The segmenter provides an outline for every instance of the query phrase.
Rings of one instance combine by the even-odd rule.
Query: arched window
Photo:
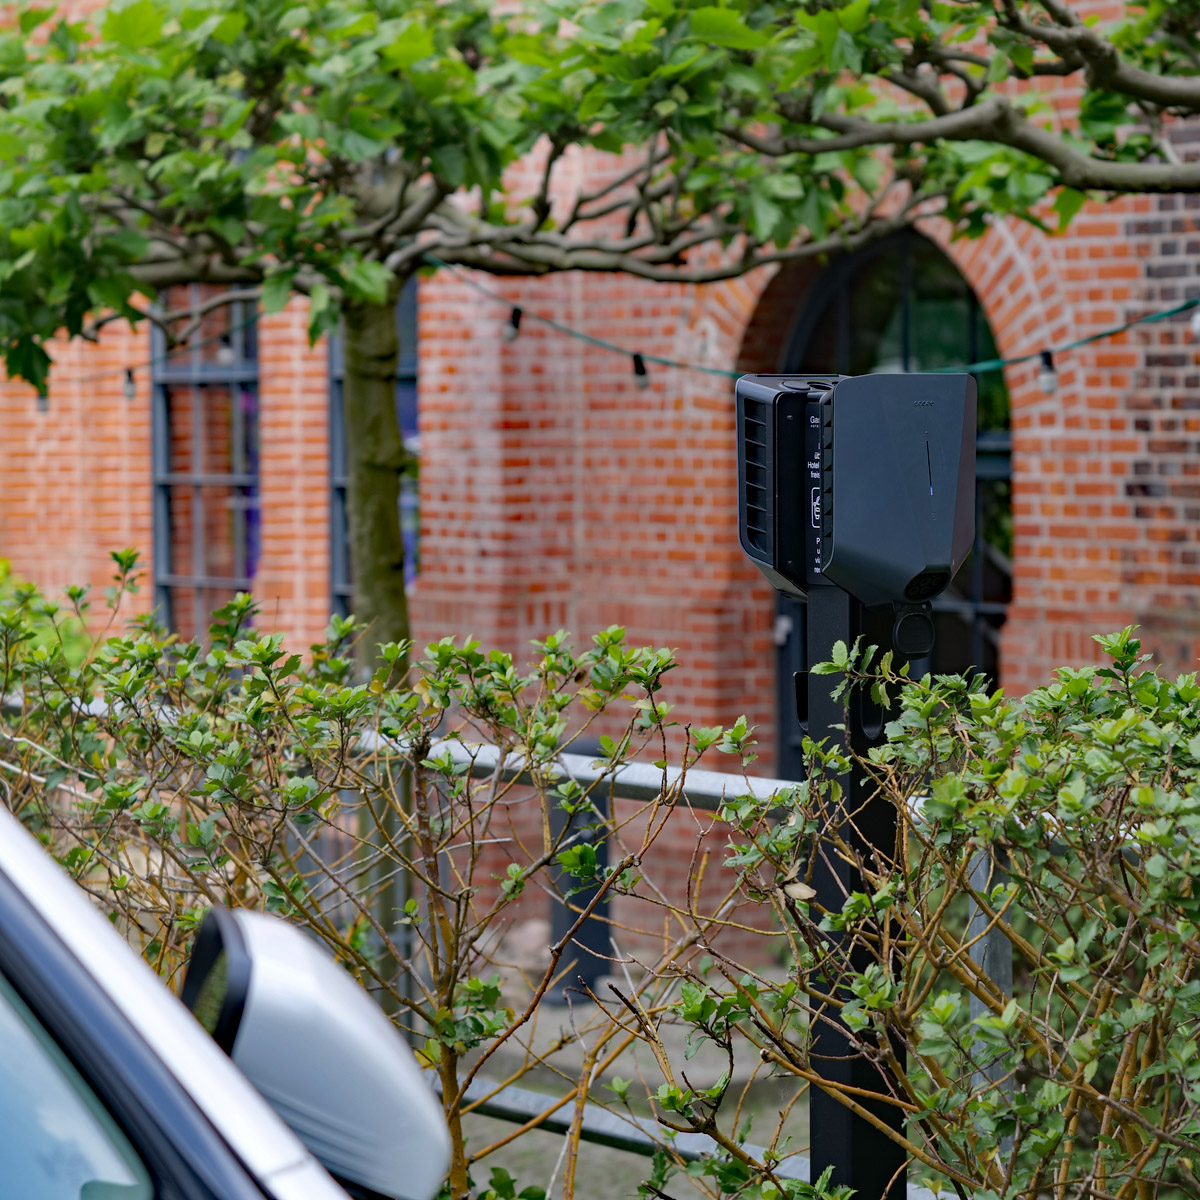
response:
[[[813,287],[796,321],[782,366],[787,371],[854,375],[929,370],[999,357],[986,318],[969,284],[942,250],[914,231],[907,230],[834,262]],[[978,670],[997,679],[999,634],[1011,596],[1011,445],[1008,396],[1002,372],[996,370],[978,374],[979,412],[977,450],[976,534],[973,552],[944,595],[934,602],[937,640],[928,668],[936,672]],[[793,778],[799,767],[799,732],[796,725],[793,673],[805,668],[803,606],[781,599],[776,627],[779,662],[780,775]]]

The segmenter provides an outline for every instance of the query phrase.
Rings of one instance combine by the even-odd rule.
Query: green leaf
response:
[[[338,132],[336,140],[338,148],[346,159],[352,162],[360,162],[381,156],[391,144],[387,141],[368,136],[353,129],[343,129]]]
[[[738,13],[733,9],[713,7],[705,7],[693,11],[690,16],[690,35],[693,39],[731,48],[751,50],[761,48],[769,40],[763,33],[749,29],[743,24]]]
[[[105,239],[105,246],[114,249],[126,260],[131,261],[142,257],[147,251],[149,244],[148,238],[137,230],[124,229],[115,231]]]
[[[763,190],[773,198],[785,200],[797,200],[802,198],[805,193],[804,181],[796,175],[788,173],[775,173],[764,177],[761,182]]]
[[[843,28],[851,33],[856,33],[862,30],[869,20],[872,0],[855,0],[837,13],[838,20]]]
[[[148,46],[158,41],[162,34],[163,26],[163,12],[150,0],[132,0],[119,7],[113,6],[107,10],[103,26],[103,35],[106,40],[131,48]]]
[[[397,70],[403,70],[432,55],[435,48],[433,36],[428,29],[418,26],[409,26],[396,40],[383,49],[381,55],[387,66]]]
[[[333,298],[328,286],[322,283],[317,283],[312,288],[310,294],[309,319],[309,339],[313,342],[336,323],[333,309]]]
[[[388,302],[389,290],[394,277],[381,263],[366,261],[359,261],[351,268],[347,280],[352,290],[372,304],[383,305]]]
[[[1056,196],[1053,207],[1059,218],[1058,233],[1063,233],[1070,223],[1086,202],[1087,197],[1085,193],[1072,188],[1063,187]]]
[[[245,29],[247,21],[245,14],[240,12],[230,12],[223,15],[220,20],[213,28],[210,36],[215,40],[228,45],[233,44]]]
[[[1032,46],[1018,43],[1011,46],[1010,53],[1013,64],[1026,75],[1032,75],[1034,60],[1034,52]]]
[[[282,271],[267,276],[262,285],[261,301],[264,312],[269,315],[282,311],[290,298],[295,271]]]
[[[724,71],[724,84],[733,91],[737,92],[764,95],[768,94],[768,84],[761,74],[749,67],[735,63],[729,65]]]
[[[438,147],[431,152],[430,159],[433,166],[438,175],[455,186],[459,186],[464,182],[467,162],[465,148],[460,144],[451,144]]]
[[[27,34],[54,15],[54,8],[35,8],[31,7],[22,9],[19,18],[19,27],[22,34]]]
[[[751,229],[760,242],[766,242],[770,240],[774,230],[782,218],[782,210],[770,197],[765,190],[760,188],[751,193]]]

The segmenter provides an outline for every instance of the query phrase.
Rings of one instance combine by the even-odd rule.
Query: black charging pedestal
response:
[[[807,601],[807,666],[833,660],[836,642],[850,647],[865,630],[868,608],[887,622],[864,640],[915,664],[931,653],[934,629],[929,601],[944,590],[969,553],[973,538],[976,390],[971,376],[942,374],[851,377],[791,375],[745,376],[737,384],[739,534],[743,548],[779,593]],[[812,1068],[821,1081],[809,1088],[812,1180],[832,1167],[832,1184],[851,1187],[857,1200],[904,1200],[907,1157],[898,1142],[905,1109],[893,1102],[900,1089],[870,1031],[861,1042],[831,1008],[816,1018],[811,1041]],[[803,729],[814,743],[843,744],[860,757],[883,737],[883,714],[861,693],[833,700],[838,678],[806,671],[797,676],[797,708]],[[894,806],[870,790],[856,767],[842,778],[838,812],[831,815],[860,863],[891,863],[896,853],[897,824]],[[818,841],[813,877],[813,909],[840,913],[849,893],[865,890],[856,866]],[[876,956],[850,948],[850,965],[862,971]],[[841,933],[823,933],[832,954],[848,945]],[[813,979],[817,989],[836,995],[837,979]],[[835,1090],[853,1099],[860,1112],[834,1097]]]
[[[833,1168],[832,1183],[848,1185],[864,1200],[903,1200],[906,1194],[906,1153],[887,1134],[814,1084],[809,1089],[811,1178],[816,1179],[828,1166]],[[882,738],[882,713],[870,709],[858,693],[850,698],[848,728],[843,701],[830,698],[838,677],[806,673],[796,683],[807,691],[807,734],[814,741],[846,742],[850,750],[861,755]],[[813,1070],[833,1085],[883,1097],[897,1094],[896,1082],[855,1044],[855,1036],[842,1023],[820,1020],[815,1027],[811,1053]],[[808,591],[807,622],[809,664],[831,660],[836,641],[850,646],[863,628],[863,606],[841,589],[827,584],[814,584]],[[883,797],[870,798],[860,772],[842,778],[841,808],[853,816],[853,844],[866,861],[877,852],[890,859],[895,850],[896,822],[894,809]],[[863,887],[853,866],[831,852],[819,850],[813,875],[814,907],[836,912],[841,910],[847,895]],[[882,1100],[863,1099],[862,1106],[887,1127],[901,1132],[904,1110]],[[852,964],[860,970],[867,965],[866,959]],[[827,981],[820,980],[817,985],[824,991]]]

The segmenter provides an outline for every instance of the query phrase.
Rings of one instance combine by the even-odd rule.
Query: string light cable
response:
[[[136,372],[153,368],[169,361],[176,356],[194,351],[213,344],[226,343],[231,334],[254,325],[259,320],[259,314],[255,312],[248,318],[217,333],[196,341],[189,341],[148,359],[122,367],[109,369],[76,378],[72,383],[81,384],[116,378],[123,378],[126,397],[131,399],[128,391],[134,386],[134,376]]]
[[[647,364],[734,379],[741,378],[742,371],[679,360],[632,349],[574,328],[552,318],[525,309],[456,267],[427,252],[423,257],[428,265],[447,271],[476,292],[509,309],[509,319],[503,331],[505,340],[511,343],[517,339],[523,320],[532,321],[563,335],[604,350],[624,356],[632,365],[634,382],[640,389],[650,385]],[[1113,338],[1139,326],[1156,323],[1187,312],[1193,312],[1190,328],[1194,340],[1200,341],[1200,296],[1057,346],[1047,347],[1009,358],[993,358],[965,364],[931,368],[934,373],[961,373],[982,374],[1038,360],[1041,364],[1038,374],[1039,385],[1049,394],[1057,387],[1056,358],[1070,351]],[[89,383],[112,378],[123,378],[126,397],[133,389],[135,372],[154,368],[178,355],[192,352],[206,346],[227,341],[231,334],[254,324],[259,319],[256,311],[245,320],[218,333],[196,341],[190,341],[144,361],[79,377],[73,383]]]
[[[506,340],[516,340],[509,331],[519,325],[521,317],[591,345],[632,358],[640,358],[643,364],[651,363],[666,367],[699,372],[733,379],[740,378],[744,372],[678,360],[636,351],[565,325],[551,318],[513,306],[512,301],[470,276],[463,270],[427,252],[423,257],[429,265],[448,271],[473,290],[522,315],[506,329]],[[1060,354],[1118,336],[1140,325],[1155,323],[1186,312],[1200,309],[1200,297],[1186,300],[1167,309],[1152,313],[1061,345],[1038,350],[1010,358],[994,358],[971,363],[932,368],[934,373],[963,373],[982,374],[1038,359],[1043,364],[1041,374],[1055,372],[1054,361]],[[1191,325],[1193,336],[1200,341],[1200,311],[1195,311]],[[638,374],[638,385],[644,376],[644,371]]]

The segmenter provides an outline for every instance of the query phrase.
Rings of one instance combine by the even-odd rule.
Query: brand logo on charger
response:
[[[912,402],[914,407],[930,407],[934,406],[934,401],[930,400],[920,400]]]

